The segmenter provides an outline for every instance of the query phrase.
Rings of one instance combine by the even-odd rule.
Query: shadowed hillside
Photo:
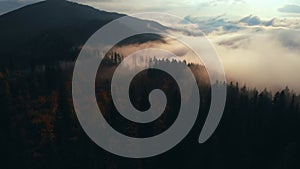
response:
[[[57,0],[45,1],[26,6],[15,11],[0,16],[0,52],[1,64],[21,65],[25,65],[31,62],[43,62],[41,63],[54,62],[60,60],[74,60],[77,56],[81,47],[93,33],[109,22],[125,15],[116,13],[112,13],[98,10],[91,7],[67,1]],[[142,35],[137,38],[131,38],[125,43],[138,43],[153,40],[159,40],[162,38],[157,35]],[[139,22],[146,26],[150,23],[157,28],[165,29],[163,26],[153,22],[136,19]]]

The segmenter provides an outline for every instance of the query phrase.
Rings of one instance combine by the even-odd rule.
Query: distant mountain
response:
[[[98,10],[88,6],[62,0],[54,0],[50,1],[44,1],[29,5],[19,9],[0,16],[0,63],[3,64],[11,63],[18,64],[26,64],[32,60],[36,60],[38,62],[48,62],[56,60],[75,59],[79,51],[79,47],[83,45],[90,36],[101,27],[109,22],[126,15]],[[160,36],[146,36],[129,40],[128,43],[138,43],[150,40],[161,40]],[[160,28],[165,29],[165,27],[154,22],[150,22]],[[148,21],[139,21],[144,22],[146,27],[149,21]]]

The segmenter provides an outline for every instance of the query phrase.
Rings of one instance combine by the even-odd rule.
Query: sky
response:
[[[288,5],[294,5],[295,10],[296,12],[298,7],[298,13],[300,13],[300,0],[153,0],[149,1],[133,0],[80,0],[76,2],[86,3],[95,7],[104,9],[112,11],[118,11],[126,13],[147,12],[147,11],[154,12],[164,12],[172,14],[183,17],[187,15],[204,16],[220,15],[225,13],[229,16],[236,17],[253,14],[261,17],[268,18],[289,15],[294,14],[287,12],[293,10],[293,6],[285,6]]]
[[[187,15],[202,16],[213,16],[217,15],[224,14],[231,17],[236,17],[248,15],[253,14],[265,18],[279,17],[286,16],[297,16],[300,12],[300,0],[153,0],[149,1],[133,0],[72,0],[72,1],[89,5],[99,9],[110,11],[115,11],[124,13],[128,14],[140,12],[164,12],[177,15],[183,17]],[[40,0],[0,0],[0,13],[4,13],[28,4],[33,3]]]
[[[229,80],[238,81],[251,87],[278,89],[284,88],[287,86],[296,91],[300,92],[300,79],[299,75],[300,69],[300,0],[153,0],[149,1],[137,0],[73,0],[76,2],[85,4],[103,10],[129,14],[145,12],[160,12],[167,13],[181,17],[190,22],[190,24],[180,23],[172,23],[172,27],[176,28],[181,31],[189,31],[192,36],[200,36],[199,31],[205,32],[207,38],[211,41],[220,57],[224,66],[226,75]],[[0,0],[0,14],[34,2],[34,0]],[[162,24],[167,24],[167,20]]]

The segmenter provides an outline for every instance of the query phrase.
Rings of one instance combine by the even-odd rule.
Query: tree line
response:
[[[1,113],[0,124],[1,136],[0,136],[2,163],[3,168],[26,168],[30,169],[39,168],[80,168],[101,169],[120,168],[124,169],[141,168],[159,168],[163,169],[190,168],[233,169],[237,168],[252,169],[276,169],[299,168],[300,150],[300,112],[299,107],[300,95],[291,91],[288,87],[273,94],[266,89],[261,91],[243,86],[233,82],[226,84],[219,82],[215,84],[201,83],[201,80],[206,82],[206,74],[198,78],[201,98],[201,105],[196,125],[184,140],[173,149],[159,156],[145,159],[128,159],[113,155],[103,150],[90,140],[81,127],[77,119],[73,106],[71,92],[72,67],[64,67],[58,63],[43,65],[44,69],[36,69],[36,64],[32,67],[30,72],[25,74],[19,71],[1,67],[0,72],[0,103]],[[132,83],[130,87],[130,96],[132,104],[138,109],[145,110],[149,108],[148,95],[154,88],[161,88],[167,95],[168,103],[165,111],[161,117],[153,122],[146,125],[130,122],[120,116],[112,101],[110,91],[110,78],[97,80],[97,86],[95,90],[99,107],[102,111],[105,118],[117,131],[133,137],[147,137],[161,133],[171,126],[176,118],[180,103],[180,92],[174,81],[166,74],[157,70],[148,70],[139,74]],[[218,128],[211,138],[205,144],[199,144],[197,141],[210,105],[210,85],[226,85],[228,93],[224,115]],[[124,57],[115,54],[104,62],[111,67],[116,67]],[[183,61],[172,61],[155,59],[151,61],[155,64],[188,64]],[[189,64],[190,70],[197,70],[202,69],[200,65]],[[97,73],[112,73],[104,69]]]

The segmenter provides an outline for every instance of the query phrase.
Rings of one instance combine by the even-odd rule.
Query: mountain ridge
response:
[[[113,12],[108,12],[96,9],[92,7],[68,1],[63,1],[53,0],[51,1],[43,1],[28,5],[0,16],[0,58],[2,63],[5,64],[12,62],[16,63],[27,64],[32,60],[45,63],[57,60],[74,60],[79,52],[79,48],[88,40],[88,38],[100,28],[111,21],[127,15]],[[133,43],[146,42],[145,38],[149,38],[149,36],[145,36],[134,40],[130,40],[129,43]],[[149,40],[160,40],[161,36],[151,36]],[[151,22],[153,24],[157,27],[163,28],[163,26],[157,23]],[[147,21],[143,21],[137,18],[137,21],[145,22],[145,26],[147,25]]]

